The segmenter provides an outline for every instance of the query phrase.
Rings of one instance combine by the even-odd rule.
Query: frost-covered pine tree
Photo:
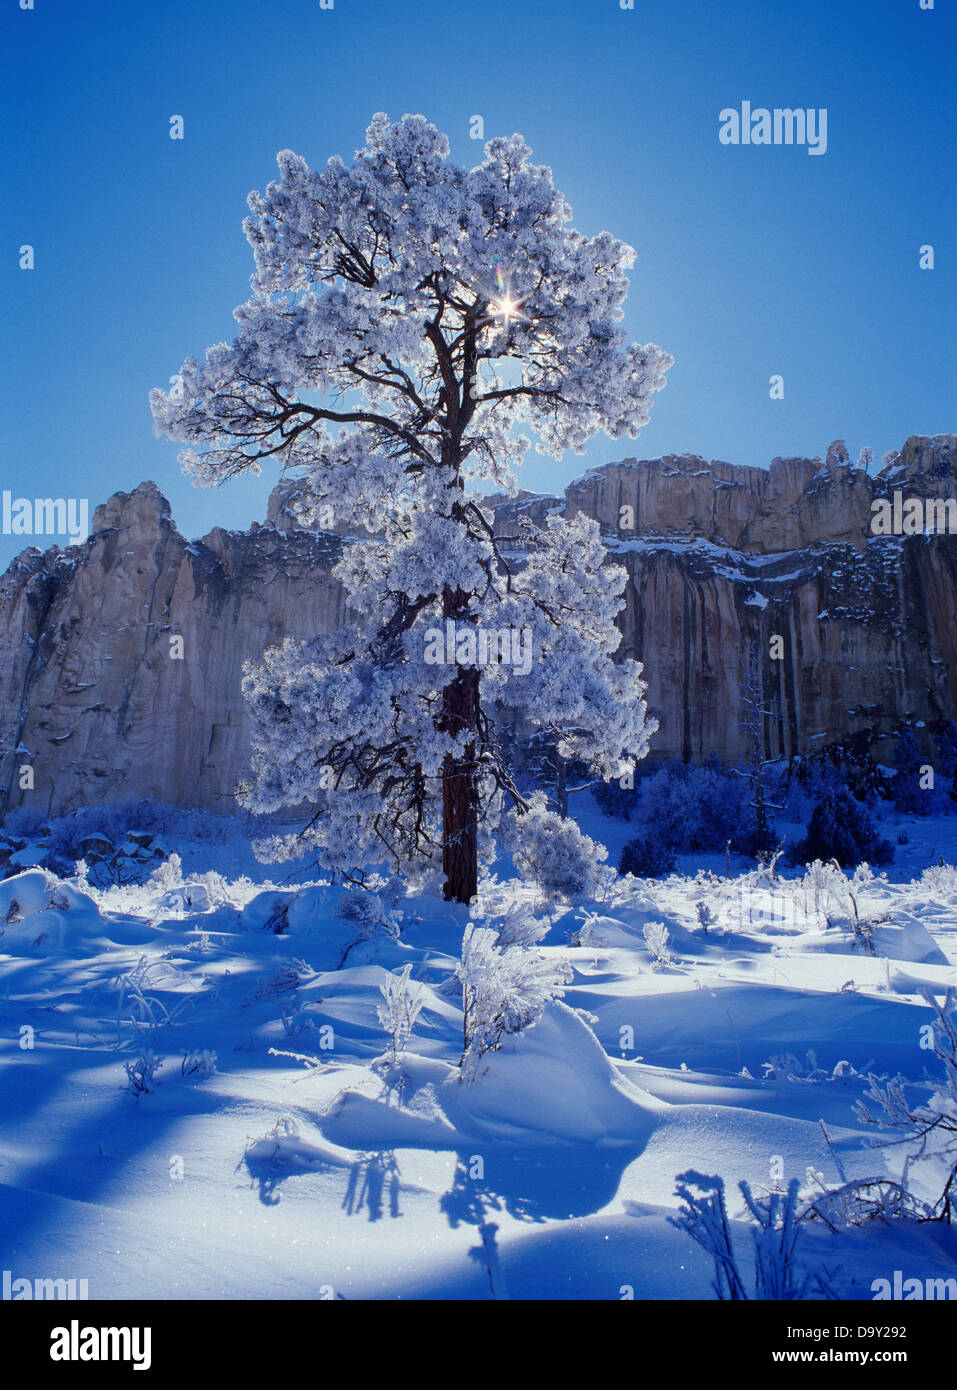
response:
[[[497,741],[492,708],[518,707],[533,726],[555,732],[562,756],[581,758],[603,779],[622,775],[645,753],[650,732],[639,663],[613,663],[625,572],[606,566],[596,524],[581,516],[530,533],[528,562],[518,566],[499,550],[481,490],[516,490],[514,469],[531,445],[522,425],[536,433],[538,450],[559,457],[603,429],[612,438],[637,436],[672,359],[657,346],[628,344],[620,326],[634,252],[605,231],[589,238],[569,227],[570,208],[520,136],[490,140],[481,163],[469,170],[450,162],[448,139],[419,115],[393,122],[377,114],[351,167],[334,157],[319,171],[288,150],[278,156],[280,179],[251,197],[245,231],[256,255],[251,297],[235,311],[239,335],[186,362],[168,390],[150,396],[157,432],[186,444],[180,460],[198,483],[212,485],[271,460],[301,480],[303,520],[331,507],[337,521],[374,537],[346,544],[337,571],[357,622],[333,636],[271,648],[243,682],[254,723],[254,779],[244,796],[252,810],[323,806],[300,836],[273,840],[263,852],[277,858],[314,846],[326,867],[343,870],[384,859],[414,875],[441,868],[446,898],[466,902],[475,894],[483,828],[493,832],[504,811],[524,809]]]

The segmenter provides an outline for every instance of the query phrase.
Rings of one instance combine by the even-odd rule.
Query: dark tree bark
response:
[[[478,860],[477,844],[478,822],[478,797],[476,781],[476,743],[473,738],[466,744],[463,758],[447,757],[443,768],[443,869],[445,876],[443,895],[446,900],[467,903],[475,897],[477,890]],[[479,713],[479,673],[477,667],[456,667],[455,678],[443,689],[442,730],[455,735],[477,731]],[[470,597],[462,591],[446,589],[443,596],[443,616],[453,621],[464,616]]]

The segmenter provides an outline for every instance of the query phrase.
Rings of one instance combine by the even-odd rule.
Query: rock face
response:
[[[94,513],[91,535],[83,547],[21,554],[0,582],[0,640],[3,656],[2,777],[12,805],[22,801],[53,810],[141,796],[230,812],[236,785],[248,763],[248,732],[240,689],[243,661],[286,637],[336,629],[345,618],[344,595],[330,576],[343,542],[336,536],[256,526],[247,534],[217,530],[191,544],[175,530],[167,501],[153,483],[143,483],[132,494],[119,493]],[[21,792],[19,768],[27,763],[34,767],[35,790]]]
[[[564,498],[524,495],[493,501],[497,536],[505,550],[521,551],[523,518],[539,526],[550,511],[593,516],[601,527],[611,559],[629,571],[621,653],[644,661],[651,707],[662,725],[651,746],[654,756],[702,759],[713,749],[727,761],[742,756],[741,691],[749,650],[755,644],[763,666],[766,754],[792,756],[838,741],[888,739],[905,720],[921,726],[928,753],[930,731],[957,714],[957,536],[871,536],[871,504],[875,497],[951,497],[957,495],[957,436],[912,437],[874,479],[850,464],[842,441],[834,441],[825,460],[775,459],[767,472],[687,455],[618,463],[591,471],[570,486]],[[0,581],[0,800],[53,812],[137,795],[228,812],[248,764],[249,734],[240,688],[243,662],[280,640],[336,630],[346,618],[343,593],[330,575],[347,537],[297,526],[288,486],[273,493],[267,524],[236,533],[218,529],[191,544],[175,529],[167,501],[151,482],[96,509],[90,538],[79,548],[24,551]]]

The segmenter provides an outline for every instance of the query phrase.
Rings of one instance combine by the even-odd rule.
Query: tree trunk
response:
[[[443,869],[445,876],[444,899],[468,904],[477,894],[478,855],[477,850],[478,808],[474,739],[466,744],[463,758],[447,757],[443,769]],[[478,723],[479,707],[479,673],[477,668],[456,666],[454,679],[444,688],[441,727],[444,731],[457,735],[464,731],[475,731]],[[443,596],[444,618],[454,620],[463,617],[468,604],[468,596],[460,590],[446,590]]]

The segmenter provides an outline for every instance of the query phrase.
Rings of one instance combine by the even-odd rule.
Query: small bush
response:
[[[193,1075],[204,1078],[216,1072],[217,1054],[213,1051],[204,1049],[196,1051],[185,1049],[181,1065],[181,1075],[185,1078]]]
[[[889,841],[881,838],[871,813],[844,787],[838,787],[825,793],[813,808],[806,837],[793,851],[792,858],[795,863],[836,860],[842,867],[854,867],[863,862],[877,866],[887,865],[893,860],[893,848]]]
[[[761,1300],[790,1301],[806,1299],[821,1291],[827,1297],[830,1291],[819,1273],[813,1275],[799,1265],[796,1254],[799,1243],[797,1202],[798,1182],[793,1178],[786,1193],[772,1191],[763,1197],[755,1196],[746,1180],[738,1184],[752,1221],[751,1232],[754,1258],[752,1295],[747,1292],[745,1276],[733,1245],[722,1178],[690,1171],[677,1175],[676,1195],[682,1199],[678,1216],[666,1219],[697,1242],[713,1260],[715,1275],[712,1286],[717,1299],[724,1301]]]
[[[134,1062],[125,1062],[125,1068],[128,1080],[128,1089],[135,1098],[152,1093],[158,1084],[155,1074],[162,1068],[162,1062],[158,1060],[150,1049],[146,1047]]]
[[[647,835],[629,841],[623,848],[619,862],[619,873],[623,875],[628,874],[640,878],[657,878],[674,871],[676,864],[674,851],[659,836]]]
[[[739,847],[749,819],[747,780],[727,770],[712,766],[696,767],[672,763],[642,780],[640,809],[637,818],[646,833],[678,853],[723,851],[729,840]]]
[[[20,839],[30,839],[37,835],[44,827],[46,823],[44,817],[38,810],[24,806],[19,806],[7,814],[3,821],[3,830],[7,835]]]
[[[907,1082],[902,1075],[890,1080],[869,1075],[864,1098],[853,1106],[855,1114],[865,1123],[898,1130],[907,1141],[901,1187],[907,1189],[910,1169],[916,1164],[925,1164],[931,1170],[924,1182],[933,1182],[935,1171],[941,1186],[940,1195],[926,1217],[947,1222],[954,1221],[957,1198],[957,990],[948,986],[942,1004],[928,988],[920,991],[935,1015],[932,1027],[934,1055],[943,1066],[944,1075],[927,1100],[915,1106],[906,1093]],[[875,1115],[867,1104],[875,1101],[881,1113]],[[874,1140],[876,1148],[884,1141]]]
[[[654,958],[653,968],[656,972],[664,969],[673,961],[673,955],[669,948],[669,932],[662,922],[650,922],[643,927],[643,935],[646,946]]]
[[[952,810],[957,802],[957,723],[951,721],[938,736],[936,743],[936,759],[945,792],[947,808]]]
[[[622,788],[617,780],[609,782],[599,782],[592,788],[594,798],[599,808],[605,815],[626,821],[630,820],[637,815],[640,802],[640,788]]]
[[[424,1001],[422,986],[410,983],[412,964],[407,962],[400,974],[392,972],[379,987],[384,1002],[378,1006],[377,1013],[379,1023],[389,1037],[393,1068],[397,1065],[398,1055],[405,1051]]]
[[[145,798],[130,798],[111,805],[82,808],[71,814],[51,820],[50,851],[61,858],[72,861],[78,857],[80,844],[85,838],[95,835],[103,836],[115,846],[120,846],[132,832],[220,843],[228,837],[230,824],[227,818],[210,815],[206,812],[184,809]]]
[[[515,851],[513,859],[519,878],[524,882],[535,885],[546,903],[594,898],[604,889],[606,878],[614,874],[602,865],[607,856],[606,848],[581,832],[576,822],[570,818],[563,818],[548,809],[544,793],[537,792],[530,796],[525,814],[512,816],[511,822]]]
[[[533,1024],[540,1018],[548,1001],[564,993],[563,986],[572,981],[572,972],[567,962],[521,946],[497,946],[495,930],[469,922],[463,937],[461,960],[456,973],[462,985],[463,1013],[463,1050],[459,1065],[462,1078],[467,1082],[475,1081],[479,1064],[486,1053],[497,1050],[507,1035],[519,1033]]]

